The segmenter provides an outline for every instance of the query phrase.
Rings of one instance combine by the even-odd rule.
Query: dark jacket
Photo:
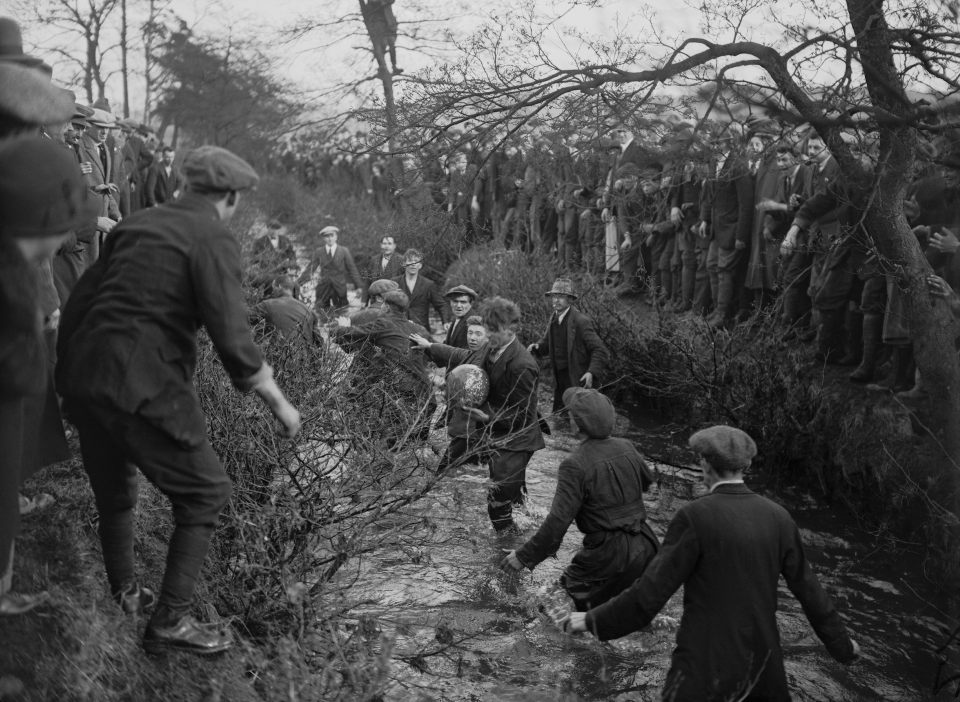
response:
[[[602,640],[614,639],[648,625],[682,584],[684,609],[666,686],[677,685],[676,702],[699,702],[730,699],[748,679],[757,678],[750,699],[784,702],[790,700],[776,620],[779,578],[781,574],[791,592],[796,596],[814,629],[832,656],[843,663],[853,660],[853,644],[840,617],[806,560],[798,527],[784,508],[750,491],[744,484],[717,485],[714,492],[682,507],[670,522],[661,550],[640,579],[629,590],[587,614],[586,625]]]
[[[435,309],[443,322],[449,321],[451,316],[446,300],[433,281],[419,274],[413,292],[408,288],[405,275],[401,275],[392,279],[399,284],[401,291],[408,295],[409,299],[408,318],[428,330],[430,329],[429,316],[429,310],[431,306]]]
[[[358,291],[363,290],[363,282],[349,249],[338,244],[335,249],[332,257],[327,254],[326,246],[321,246],[314,256],[301,278],[301,282],[319,267],[320,277],[316,289],[316,300],[321,304],[331,298],[334,293],[341,298],[346,298],[348,276]]]
[[[734,249],[737,241],[749,243],[753,224],[754,206],[753,181],[744,158],[731,152],[727,157],[712,179],[708,204],[701,213],[701,217],[711,225],[712,235],[720,248]]]
[[[204,418],[192,380],[197,363],[197,331],[204,325],[234,385],[245,392],[271,373],[252,338],[241,288],[242,273],[239,244],[208,199],[188,193],[180,201],[132,214],[111,232],[96,264],[84,273],[73,292],[62,315],[58,344],[57,387],[61,395],[140,416],[188,448],[201,445],[207,435]]]
[[[424,354],[409,339],[410,334],[428,336],[427,330],[391,311],[364,325],[337,329],[331,332],[332,337],[351,351],[359,352],[363,357],[360,373],[374,372],[370,378],[360,378],[361,382],[371,381],[388,375],[397,382],[399,391],[425,398],[433,390],[426,373]],[[387,374],[392,370],[394,374]]]
[[[371,284],[377,280],[384,279],[393,279],[403,274],[402,256],[394,253],[389,260],[386,268],[383,267],[382,262],[383,257],[382,253],[378,253],[370,257],[362,272],[364,284],[362,292],[362,301],[365,305],[369,300],[370,296],[368,291]]]
[[[451,326],[447,331],[445,339],[443,343],[449,346],[464,349],[468,349],[467,334],[468,326],[466,321],[468,314],[458,320],[451,320]]]
[[[316,316],[309,306],[289,295],[263,300],[252,309],[251,316],[253,321],[264,319],[267,328],[278,331],[284,336],[293,338],[298,336],[307,341],[312,341],[314,330],[317,320]]]
[[[484,410],[490,417],[490,422],[480,427],[486,432],[493,447],[514,451],[535,451],[545,447],[537,411],[537,393],[539,370],[537,363],[518,340],[514,339],[495,362],[491,359],[494,350],[487,343],[483,348],[482,362],[478,364],[488,375],[490,383],[489,395]]]
[[[654,476],[632,443],[625,439],[607,437],[602,439],[588,438],[561,462],[558,471],[558,483],[550,512],[536,534],[518,550],[516,555],[523,564],[532,568],[557,551],[570,524],[575,521],[579,530],[584,534],[583,545],[565,572],[567,578],[585,584],[585,589],[623,573],[634,559],[645,550],[644,538],[651,538],[656,549],[656,538],[650,531],[643,535],[646,514],[642,496],[654,480]]]
[[[175,192],[184,190],[182,178],[176,166],[171,166],[171,171],[168,177],[164,164],[160,162],[155,164],[150,168],[145,187],[145,194],[146,206],[150,207],[173,201]]]
[[[575,308],[570,307],[565,321],[567,332],[567,360],[571,383],[575,386],[580,384],[580,379],[587,371],[594,375],[593,387],[599,387],[608,357],[607,349],[595,330],[592,319]],[[550,326],[555,318],[555,313],[548,323],[547,328],[539,342],[536,351],[536,356],[549,356],[555,374],[557,373],[556,362],[550,346]]]

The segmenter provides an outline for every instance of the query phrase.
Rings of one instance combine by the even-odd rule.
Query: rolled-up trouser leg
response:
[[[494,484],[488,491],[488,514],[494,529],[501,530],[513,525],[512,510],[514,505],[522,505],[524,500],[525,480],[526,467],[533,452],[498,449],[490,454],[489,463],[490,477]]]

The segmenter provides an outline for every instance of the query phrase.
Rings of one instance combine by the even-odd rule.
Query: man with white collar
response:
[[[709,494],[682,507],[669,524],[660,552],[634,584],[615,599],[585,613],[572,613],[561,623],[569,632],[592,631],[603,641],[621,637],[648,625],[680,586],[684,585],[684,611],[664,689],[672,691],[674,702],[699,702],[710,699],[741,699],[746,685],[753,683],[749,699],[787,702],[790,698],[777,625],[778,580],[781,574],[819,637],[836,660],[849,665],[859,657],[859,649],[806,559],[798,527],[784,508],[750,491],[742,479],[756,452],[756,445],[745,432],[722,424],[695,433],[688,442],[698,455]]]
[[[363,282],[350,251],[337,243],[339,228],[335,226],[326,226],[320,232],[323,243],[302,276],[300,282],[308,278],[315,270],[319,269],[319,278],[316,289],[316,306],[318,313],[325,313],[332,306],[334,315],[348,305],[347,282],[348,275],[359,292],[363,290]]]
[[[90,164],[90,172],[84,175],[88,188],[101,198],[102,204],[97,223],[98,235],[88,248],[88,265],[92,265],[99,255],[99,250],[104,238],[121,218],[118,204],[115,195],[120,191],[112,182],[112,157],[105,143],[109,131],[117,121],[113,115],[95,107],[90,107],[93,113],[87,120],[88,125],[80,141],[80,150],[84,161]]]

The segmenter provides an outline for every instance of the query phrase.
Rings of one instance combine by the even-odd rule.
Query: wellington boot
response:
[[[929,394],[926,388],[919,370],[915,371],[915,384],[911,389],[902,391],[897,393],[897,397],[904,400],[920,400],[928,398]]]
[[[841,309],[820,310],[820,320],[818,332],[818,342],[817,361],[836,365],[843,354],[843,347],[845,310]]]
[[[846,353],[837,363],[842,366],[855,366],[859,365],[862,359],[864,350],[864,337],[863,333],[864,315],[860,312],[848,311],[846,316],[847,338],[847,349]]]
[[[859,383],[868,383],[873,380],[876,369],[876,365],[882,346],[883,315],[868,314],[863,317],[862,334],[863,352],[860,364],[849,377],[852,382]]]

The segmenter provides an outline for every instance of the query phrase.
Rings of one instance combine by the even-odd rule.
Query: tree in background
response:
[[[212,144],[230,149],[255,161],[262,160],[270,153],[277,138],[290,131],[292,123],[303,109],[289,85],[273,75],[273,64],[253,42],[229,36],[223,38],[197,35],[182,22],[169,31],[157,47],[154,57],[156,68],[156,106],[153,113],[162,119],[158,134],[163,139],[169,127],[173,127],[172,143],[176,145],[180,132],[188,133],[191,142]]]

